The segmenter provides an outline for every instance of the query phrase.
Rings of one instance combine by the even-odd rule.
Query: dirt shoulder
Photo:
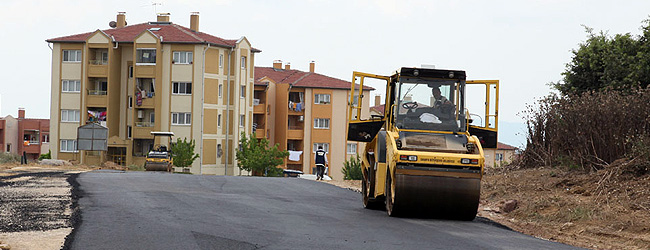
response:
[[[612,167],[595,172],[574,171],[548,168],[488,171],[482,182],[481,198],[478,215],[494,221],[520,232],[540,238],[586,248],[597,249],[650,249],[650,175],[638,176],[631,175],[613,165]],[[324,182],[360,192],[360,181],[339,181],[333,180]]]

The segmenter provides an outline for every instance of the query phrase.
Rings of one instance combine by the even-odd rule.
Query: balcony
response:
[[[92,63],[97,60],[91,60],[91,62],[88,67],[88,76],[91,77],[107,77],[108,75],[108,65],[106,64],[94,64],[98,62]]]
[[[87,106],[92,107],[106,107],[108,98],[107,97],[107,91],[97,90],[88,90],[87,93],[88,93],[87,100]]]
[[[135,77],[142,78],[155,78],[156,70],[156,65],[151,65],[145,64],[147,65],[136,64],[135,71]]]
[[[147,124],[147,126],[138,126],[139,123],[136,123],[136,126],[132,128],[132,137],[138,139],[153,139],[153,137],[150,133],[154,130],[153,124]]]
[[[304,135],[304,131],[302,127],[289,127],[289,128],[287,132],[287,139],[292,140],[302,140]]]
[[[265,129],[262,129],[258,128],[255,133],[257,139],[266,138],[266,134]]]
[[[266,113],[267,105],[262,103],[263,104],[255,105],[254,107],[254,111],[253,109],[254,114],[262,114]]]

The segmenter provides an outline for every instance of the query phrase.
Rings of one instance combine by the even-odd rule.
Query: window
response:
[[[172,125],[191,125],[191,113],[172,113]]]
[[[218,127],[221,127],[221,120],[222,116],[223,115],[219,114],[218,115],[217,123]]]
[[[330,102],[330,95],[328,94],[315,94],[315,99],[314,97],[315,102],[313,103],[318,104],[329,104]]]
[[[224,56],[223,54],[220,54],[219,61],[219,68],[223,68]]]
[[[136,59],[136,63],[141,64],[155,64],[156,62],[156,49],[137,49]]]
[[[63,50],[63,62],[81,62],[82,57],[81,56],[81,50]]]
[[[134,71],[134,67],[132,66],[128,66],[128,76],[129,78],[133,78]]]
[[[329,119],[325,118],[315,118],[314,121],[314,128],[321,129],[329,129]]]
[[[246,58],[247,57],[243,56],[241,58],[241,69],[246,69]]]
[[[101,64],[103,65],[108,64],[108,52],[101,52]]]
[[[347,143],[347,154],[357,154],[357,144],[355,143]]]
[[[173,52],[173,63],[180,64],[192,64],[193,62],[193,52],[185,51],[176,51],[178,52]]]
[[[245,115],[240,115],[239,124],[240,127],[244,127],[245,119]]]
[[[314,152],[319,149],[318,148],[319,146],[323,146],[322,147],[325,152],[329,152],[329,143],[314,143],[313,145],[313,149],[312,151]]]
[[[77,141],[75,140],[61,140],[60,149],[61,152],[77,152]]]
[[[43,134],[43,143],[49,143],[49,134],[45,134],[44,136]]]
[[[76,93],[80,92],[81,84],[80,85],[80,80],[62,80],[62,92],[75,93]]]
[[[191,95],[192,93],[192,83],[190,82],[173,82],[173,88],[172,93],[174,94],[187,95]]]
[[[221,98],[222,96],[222,94],[223,84],[219,84],[218,89],[218,97]]]
[[[78,110],[62,110],[61,113],[61,122],[79,122],[80,118],[80,111]]]
[[[246,86],[240,86],[240,98],[245,98],[246,96]]]
[[[219,158],[221,157],[223,152],[222,150],[222,146],[223,145],[219,144],[217,146],[217,157]]]
[[[496,153],[495,156],[495,161],[503,161],[503,154],[501,153]]]
[[[11,145],[9,142],[6,147],[6,152],[11,152]]]
[[[127,138],[130,139],[132,138],[132,128],[129,124],[129,126],[127,126]]]
[[[129,109],[133,107],[133,98],[132,96],[128,96],[127,105],[127,106]]]

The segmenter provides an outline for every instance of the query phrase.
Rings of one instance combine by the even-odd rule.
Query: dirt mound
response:
[[[618,161],[597,171],[588,172],[573,169],[548,168],[513,170],[504,170],[487,174],[482,183],[482,201],[479,215],[488,217],[524,233],[543,238],[583,247],[598,249],[650,249],[650,185],[650,174],[639,170],[644,168],[631,161]],[[509,200],[517,200],[517,206],[512,212],[506,213],[499,209],[499,204]]]

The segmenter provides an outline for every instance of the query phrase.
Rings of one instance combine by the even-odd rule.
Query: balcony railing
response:
[[[106,65],[108,62],[104,60],[91,60],[89,61],[91,65]]]
[[[137,122],[135,123],[136,127],[153,127],[154,125],[154,123],[152,122]]]
[[[88,90],[88,94],[91,95],[107,95],[107,91],[97,90]]]

